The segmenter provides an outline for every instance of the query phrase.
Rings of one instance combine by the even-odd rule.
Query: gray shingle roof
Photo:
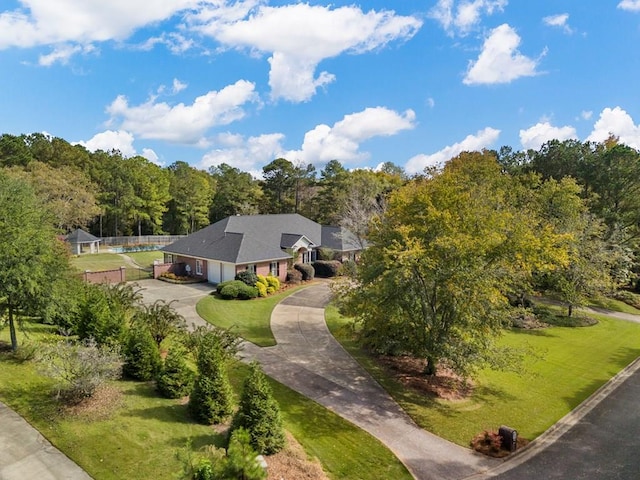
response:
[[[75,244],[99,242],[101,239],[81,229],[77,229],[64,237],[67,242]]]
[[[302,235],[314,244],[320,246],[322,239],[322,226],[298,214],[277,214],[275,215],[259,215],[231,216],[202,229],[161,249],[163,251],[169,253],[238,264],[244,264],[291,258],[291,255],[280,249],[283,236],[289,241],[295,237],[294,244]]]
[[[363,249],[354,235],[347,229],[337,226],[322,226],[322,246],[333,250],[346,252],[349,251],[355,251]]]

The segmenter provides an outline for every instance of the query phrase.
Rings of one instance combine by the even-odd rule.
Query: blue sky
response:
[[[274,158],[284,157],[295,163],[313,163],[318,169],[334,158],[349,168],[373,168],[389,160],[413,174],[465,151],[509,145],[515,149],[536,148],[551,138],[603,141],[611,133],[633,148],[640,148],[640,0],[587,1],[567,0],[391,0],[315,2],[196,0],[3,0],[0,15],[0,134],[43,132],[92,149],[119,149],[125,156],[142,155],[163,166],[181,160],[203,169],[223,162],[256,173]]]

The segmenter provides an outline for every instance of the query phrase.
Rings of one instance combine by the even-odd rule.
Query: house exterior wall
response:
[[[207,272],[208,264],[206,260],[183,256],[176,255],[174,259],[174,263],[182,263],[187,276],[199,278],[208,278]],[[198,270],[197,266],[198,261],[200,264],[200,269]]]
[[[271,273],[271,262],[262,262],[255,264],[256,268],[256,274],[262,275],[266,277]],[[278,260],[279,268],[278,277],[281,282],[286,281],[286,277],[288,262],[285,258],[285,260]],[[247,269],[247,265],[236,265],[236,274]]]

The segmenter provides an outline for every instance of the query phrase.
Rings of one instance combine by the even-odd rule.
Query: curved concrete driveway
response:
[[[327,284],[318,284],[299,291],[287,298],[274,309],[271,319],[271,327],[278,345],[274,347],[262,348],[248,343],[242,353],[246,361],[256,359],[262,364],[264,371],[275,379],[333,411],[376,437],[390,449],[407,467],[417,479],[458,480],[487,470],[498,465],[499,461],[490,459],[442,439],[419,428],[365,370],[361,368],[333,337],[327,329],[324,317],[324,307],[328,302],[331,293]]]

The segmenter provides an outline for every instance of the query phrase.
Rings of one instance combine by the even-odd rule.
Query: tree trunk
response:
[[[568,317],[572,317],[573,309],[573,304],[569,303],[568,308]]]
[[[16,328],[14,318],[14,310],[13,306],[10,301],[8,304],[8,309],[9,325],[11,342],[12,350],[15,354],[18,348],[18,345],[16,332]]]
[[[437,364],[436,360],[432,357],[428,355],[426,359],[427,361],[424,371],[424,374],[428,376],[436,376],[437,370]]]

